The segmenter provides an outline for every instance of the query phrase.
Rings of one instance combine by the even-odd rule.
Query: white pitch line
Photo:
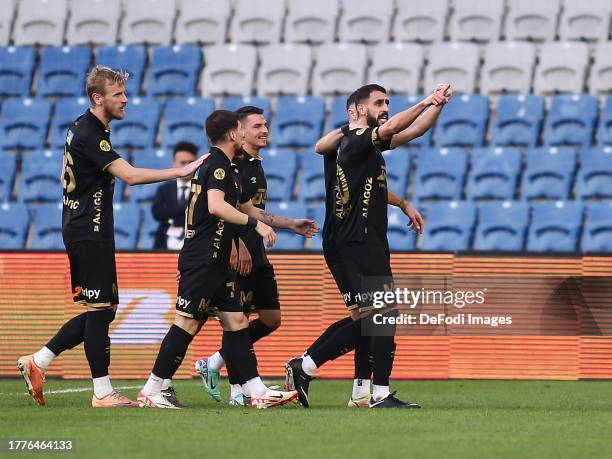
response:
[[[75,388],[56,390],[44,391],[44,394],[54,394],[75,393],[91,391],[94,389],[90,386],[88,387]],[[0,393],[0,397],[2,395],[12,396],[21,395],[29,396],[29,393],[25,392],[19,392],[17,393]],[[122,386],[114,388],[120,390],[141,388],[143,386]]]

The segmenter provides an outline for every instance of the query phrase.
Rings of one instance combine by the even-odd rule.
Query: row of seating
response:
[[[365,45],[344,43],[323,45],[315,49],[303,44],[274,44],[257,49],[250,45],[217,45],[203,49],[196,45],[176,45],[151,48],[150,55],[145,46],[134,45],[106,46],[93,50],[95,63],[126,71],[131,75],[126,88],[129,95],[136,96],[146,92],[149,96],[193,96],[198,86],[204,96],[247,95],[255,91],[262,96],[285,94],[304,95],[310,92],[317,95],[347,94],[366,82],[376,82],[386,87],[389,92],[413,94],[433,89],[437,83],[449,81],[457,92],[473,93],[479,87],[481,93],[488,94],[534,92],[539,94],[582,93],[588,85],[588,93],[606,94],[612,91],[612,42],[602,42],[595,48],[592,67],[587,44],[576,42],[545,43],[538,52],[533,44],[525,42],[497,42],[487,45],[483,55],[474,43],[451,42],[434,45],[426,52],[422,45],[408,43],[380,44],[368,51]],[[86,46],[47,47],[42,49],[39,57],[34,46],[12,47],[0,47],[0,96],[76,97],[84,95],[85,76],[93,62],[91,49]]]
[[[423,209],[427,218],[426,231],[418,243],[415,235],[407,229],[407,217],[396,208],[389,208],[389,241],[392,250],[408,250],[447,251],[472,250],[491,251],[572,252],[579,250],[586,252],[612,252],[612,202],[593,203],[586,207],[581,203],[569,201],[534,204],[518,201],[509,201],[489,203],[478,206],[470,202],[452,201],[430,204]],[[0,249],[63,249],[61,230],[61,204],[50,204],[28,207],[22,204],[0,204]],[[152,217],[149,209],[141,208],[135,204],[114,204],[116,246],[120,249],[151,249],[157,223]],[[295,218],[312,217],[321,227],[324,217],[324,209],[321,205],[308,207],[304,204],[280,202],[268,205],[270,212]],[[302,237],[279,229],[275,250],[321,249],[321,237],[317,236],[307,243]]]
[[[548,116],[544,120],[545,98],[532,95],[504,96],[499,99],[490,127],[490,143],[495,146],[535,147],[541,142],[547,146],[589,146],[594,143],[603,146],[612,145],[612,97],[608,97],[600,117],[599,101],[594,95],[575,95],[553,96]],[[216,108],[215,100],[208,98],[176,98],[161,102],[153,98],[132,98],[127,106],[125,119],[112,122],[112,143],[116,149],[150,149],[155,147],[161,134],[160,146],[170,148],[180,140],[190,141],[201,147],[207,146],[203,120]],[[48,145],[55,150],[64,146],[67,127],[90,106],[87,99],[60,99],[55,104],[45,99],[8,99],[0,105],[0,150],[43,149]],[[347,122],[345,97],[333,99],[328,117],[325,99],[312,96],[302,97],[282,96],[277,99],[273,117],[270,99],[243,97],[224,98],[218,107],[233,110],[243,105],[255,105],[263,108],[271,128],[270,141],[274,147],[297,147],[312,148],[325,129],[332,130]],[[442,112],[433,129],[409,144],[413,147],[428,147],[434,142],[437,147],[483,147],[486,143],[489,130],[490,102],[486,96],[465,94],[455,96]],[[420,96],[391,96],[390,115],[415,104],[420,100]]]
[[[605,40],[609,37],[612,8],[608,0],[549,0],[543,1],[517,0],[429,0],[423,3],[406,0],[378,0],[374,9],[370,0],[219,0],[49,0],[4,0],[0,16],[0,44],[12,41],[18,44],[60,45],[64,42],[75,44],[89,43],[108,44],[117,42],[170,44],[174,39],[177,43],[224,43],[228,38],[235,42],[276,43],[281,41],[319,43],[332,41],[336,38],[347,41],[379,42],[394,39],[400,41],[442,41],[446,35],[455,40],[493,41],[503,35],[513,39],[538,40],[553,40],[558,35],[563,39],[588,40]]]

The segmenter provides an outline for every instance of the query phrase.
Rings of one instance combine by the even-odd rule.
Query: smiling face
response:
[[[262,114],[251,114],[246,117],[243,122],[244,139],[244,143],[256,150],[264,148],[268,145],[268,129],[266,120]]]
[[[372,91],[369,96],[368,99],[357,104],[357,110],[360,117],[365,117],[368,126],[373,127],[383,125],[389,118],[389,99],[386,93],[379,91]]]

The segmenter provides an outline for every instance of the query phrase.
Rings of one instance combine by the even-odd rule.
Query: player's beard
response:
[[[369,127],[377,127],[378,125],[378,120],[368,112],[366,115],[366,121]]]

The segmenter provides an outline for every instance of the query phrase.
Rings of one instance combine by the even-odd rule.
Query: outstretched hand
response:
[[[297,234],[301,235],[307,238],[311,238],[320,231],[314,220],[306,219],[296,219],[290,229]]]

